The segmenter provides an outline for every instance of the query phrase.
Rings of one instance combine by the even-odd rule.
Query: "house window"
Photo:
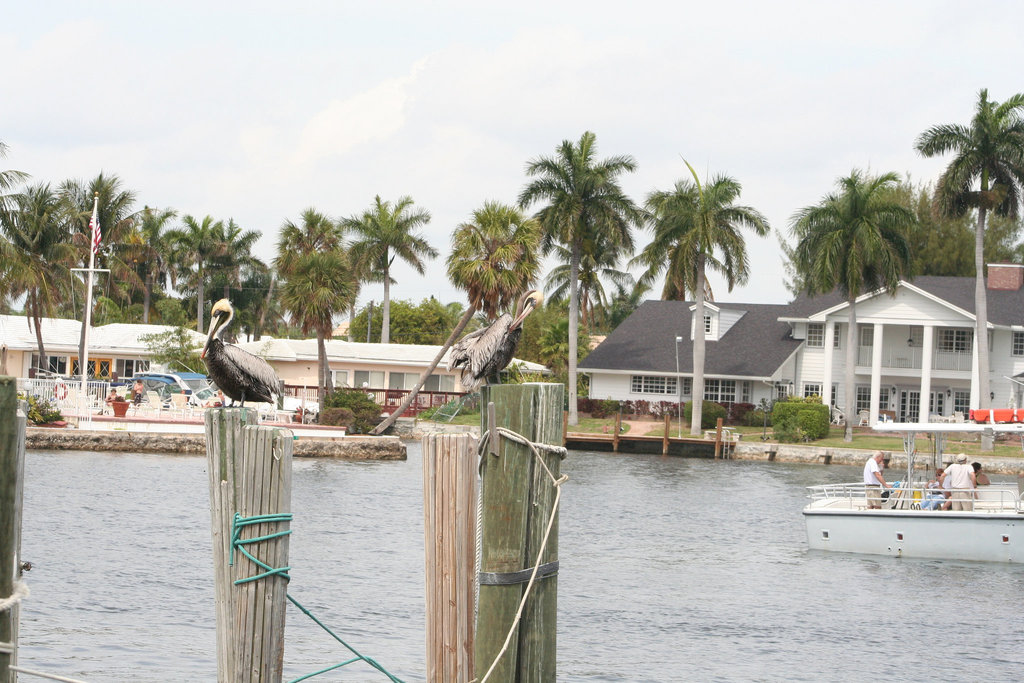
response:
[[[950,352],[967,353],[972,351],[972,345],[973,333],[971,329],[955,328],[940,328],[938,331],[938,338],[936,346],[937,350],[943,352]]]
[[[965,417],[968,415],[970,407],[970,391],[954,390],[953,393],[953,411],[962,413]]]
[[[712,320],[710,314],[704,314],[704,330],[706,335],[711,333],[712,329]]]
[[[676,377],[652,376],[632,376],[631,381],[631,393],[638,393],[661,394],[675,395],[677,391]]]
[[[806,399],[806,397],[817,396],[821,396],[822,389],[822,385],[819,383],[804,383],[803,388],[803,395]]]
[[[380,389],[384,388],[384,371],[372,371],[358,370],[354,372],[354,383],[355,387],[360,388]]]
[[[841,348],[841,324],[837,323],[834,325],[833,340],[833,348],[837,349]]]
[[[824,344],[824,324],[820,323],[809,323],[807,330],[807,338],[806,343],[809,348],[823,348]]]
[[[115,362],[117,374],[119,378],[128,378],[132,377],[136,374],[148,371],[150,362],[148,360],[130,359],[117,359]]]
[[[931,414],[943,415],[944,411],[945,391],[934,391],[930,393],[929,412]]]
[[[750,403],[752,398],[752,381],[742,381],[742,402],[746,403]]]
[[[722,403],[730,403],[736,401],[736,382],[732,380],[705,379],[704,400]]]
[[[859,345],[863,347],[869,347],[873,346],[873,333],[874,329],[873,325],[861,325],[859,328]]]
[[[348,387],[348,370],[331,370],[332,386],[336,387]]]
[[[870,386],[858,386],[856,389],[856,411],[866,410],[870,410]],[[890,395],[888,387],[881,387],[879,394],[879,410],[885,410],[889,408],[889,397]]]
[[[923,348],[923,326],[911,326],[909,329],[908,346],[914,348]]]
[[[65,375],[67,370],[67,356],[61,356],[47,355],[47,363],[43,367],[39,362],[39,358],[38,354],[32,354],[31,359],[31,366],[39,370],[46,370],[53,373],[61,375]]]
[[[692,378],[687,377],[682,379],[682,395],[687,396],[692,396]]]
[[[1024,332],[1012,332],[1012,356],[1024,356]]]
[[[833,383],[831,387],[830,397],[831,405],[836,405],[838,388],[837,384]]]
[[[452,375],[444,375],[432,374],[427,379],[424,385],[424,391],[430,391],[453,392],[455,377]]]

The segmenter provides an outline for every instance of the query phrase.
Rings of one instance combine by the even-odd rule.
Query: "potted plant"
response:
[[[123,396],[118,395],[110,404],[112,408],[115,417],[125,417],[130,404]]]

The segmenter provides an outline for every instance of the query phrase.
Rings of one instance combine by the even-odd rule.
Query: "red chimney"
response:
[[[993,290],[1002,290],[1015,291],[1020,290],[1024,282],[1024,265],[1012,264],[1003,263],[1005,264],[988,264],[988,289]]]

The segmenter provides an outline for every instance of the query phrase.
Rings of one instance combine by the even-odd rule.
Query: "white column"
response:
[[[971,410],[980,407],[979,382],[979,362],[978,341],[976,337],[976,326],[972,332],[974,336],[972,347],[972,362],[971,373],[970,400],[969,406]]]
[[[933,342],[933,335],[934,327],[930,325],[925,325],[923,329],[922,364],[921,373],[919,422],[927,422],[930,410],[931,374],[932,370],[931,365]]]
[[[878,422],[879,410],[879,399],[882,356],[883,326],[881,323],[874,323],[873,328],[871,371],[870,412],[869,423],[873,425]]]
[[[824,342],[824,354],[822,384],[822,403],[826,405],[831,405],[831,395],[833,367],[833,356],[835,332],[834,325],[830,322],[826,321],[825,325]]]

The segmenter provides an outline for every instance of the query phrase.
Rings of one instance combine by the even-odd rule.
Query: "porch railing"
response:
[[[430,408],[441,406],[464,394],[457,392],[435,391],[426,391],[422,390],[417,393],[416,398],[404,414],[410,416],[414,416]],[[359,390],[366,393],[369,398],[382,407],[382,413],[390,415],[403,403],[411,390],[399,389],[364,388]],[[289,385],[285,384],[285,395],[303,398],[308,402],[315,403],[319,401],[319,393],[318,388],[298,385]]]

